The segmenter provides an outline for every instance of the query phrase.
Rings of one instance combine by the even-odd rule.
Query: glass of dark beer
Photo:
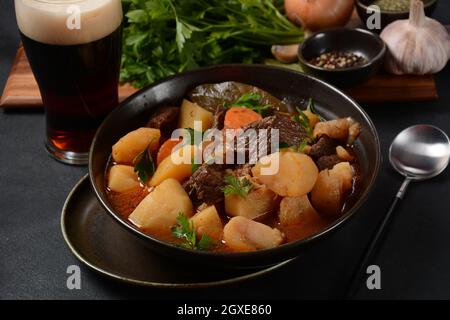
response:
[[[15,0],[16,15],[23,46],[38,84],[46,112],[46,148],[50,155],[64,163],[80,165],[87,163],[90,144],[97,128],[106,115],[118,104],[118,83],[121,55],[121,33],[122,13],[121,0]]]

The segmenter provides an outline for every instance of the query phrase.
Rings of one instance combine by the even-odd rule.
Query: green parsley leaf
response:
[[[255,63],[261,61],[265,51],[273,44],[294,44],[302,42],[304,38],[304,31],[290,22],[283,14],[283,0],[121,0],[125,17],[124,21],[121,75],[121,82],[130,82],[137,88],[143,87],[168,76],[201,66],[229,63]]]
[[[287,149],[296,152],[303,153],[305,148],[309,143],[309,139],[304,139],[300,144],[299,146],[292,146],[284,142],[280,142],[279,146],[279,150],[285,150]]]
[[[224,103],[224,107],[228,108],[237,107],[247,108],[256,112],[263,116],[265,115],[267,111],[268,111],[273,107],[270,105],[264,105],[260,104],[261,96],[260,94],[251,92],[249,92],[244,94],[240,97],[233,103],[231,104]]]
[[[155,166],[150,151],[150,143],[145,150],[144,150],[133,159],[134,168],[134,172],[137,173],[137,174],[139,178],[144,184],[148,182],[149,178],[154,174],[155,170]]]
[[[211,238],[207,235],[203,235],[200,240],[198,240],[195,232],[194,223],[187,218],[181,211],[177,217],[177,223],[172,229],[172,234],[177,238],[183,240],[183,241],[180,245],[185,248],[199,250],[208,250],[210,249],[215,245]]]
[[[176,19],[176,33],[177,31],[176,40],[179,52],[182,52],[186,41],[191,38],[193,32],[195,31],[199,31],[200,29],[185,22],[181,21],[177,18]]]
[[[136,23],[143,23],[147,22],[148,17],[147,12],[141,9],[136,9],[138,10],[131,10],[124,15],[128,18],[129,22]]]
[[[202,235],[202,236],[199,242],[198,243],[197,248],[200,250],[205,251],[210,249],[213,245],[213,241],[210,236],[206,235]]]
[[[292,119],[300,124],[305,130],[307,135],[310,140],[310,141],[314,141],[313,129],[310,123],[309,119],[301,109],[297,108],[296,109],[298,113],[292,117]]]
[[[308,140],[306,139],[304,139],[298,147],[297,150],[298,152],[303,153],[305,148],[308,144]]]
[[[259,103],[260,99],[261,99],[261,95],[257,93],[249,92],[242,95],[242,96],[238,98],[234,104],[235,105],[239,105],[252,104]]]
[[[226,185],[220,189],[224,192],[225,195],[236,195],[242,198],[245,198],[253,187],[253,185],[248,179],[244,178],[239,178],[233,175],[227,175],[229,176],[225,176],[224,181]]]
[[[320,121],[325,121],[325,119],[321,116],[318,113],[315,108],[314,100],[311,98],[309,98],[306,110],[318,116]]]

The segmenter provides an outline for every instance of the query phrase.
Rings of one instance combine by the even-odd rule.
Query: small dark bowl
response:
[[[89,164],[90,180],[98,200],[115,221],[138,238],[153,251],[189,263],[204,265],[237,268],[268,266],[298,256],[303,252],[314,248],[318,242],[328,237],[331,233],[340,229],[344,223],[352,217],[366,200],[369,193],[373,186],[379,170],[381,160],[379,139],[375,128],[369,117],[357,103],[343,93],[328,84],[306,75],[286,69],[259,65],[222,65],[184,73],[164,80],[150,87],[141,90],[127,99],[107,117],[98,130],[91,146]],[[186,93],[200,84],[225,82],[223,81],[236,81],[253,85],[262,88],[277,97],[298,105],[310,97],[314,99],[318,112],[324,117],[329,119],[351,116],[362,125],[361,134],[354,147],[361,164],[362,176],[360,193],[358,198],[348,211],[324,230],[305,239],[282,245],[273,249],[242,253],[223,253],[187,250],[157,239],[144,233],[124,219],[114,210],[108,198],[105,188],[105,171],[107,163],[110,158],[112,146],[125,134],[146,124],[149,118],[157,107],[163,105],[179,105]]]
[[[366,81],[379,71],[382,65],[386,51],[386,46],[383,40],[377,35],[365,30],[360,29],[338,28],[317,32],[303,42],[298,51],[299,61],[302,67],[306,72],[341,88],[349,88],[360,84]],[[331,51],[346,52],[350,52],[362,56],[368,61],[364,64],[348,68],[336,69],[332,70],[314,65],[310,61],[320,55]]]
[[[380,15],[380,29],[369,29],[374,32],[380,33],[386,26],[397,20],[409,19],[409,10],[405,11],[387,11],[381,10]],[[357,0],[356,3],[357,12],[365,27],[368,28],[367,23],[368,19],[374,14],[366,12],[368,8],[375,0]],[[432,15],[436,7],[438,0],[423,0],[424,4],[425,13],[428,17]]]

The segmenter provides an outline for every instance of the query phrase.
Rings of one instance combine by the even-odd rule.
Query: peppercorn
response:
[[[316,66],[331,70],[338,69],[350,68],[356,66],[361,65],[367,62],[367,59],[361,56],[348,52],[342,52],[332,51],[334,52],[324,53],[317,57],[310,60],[310,63]]]

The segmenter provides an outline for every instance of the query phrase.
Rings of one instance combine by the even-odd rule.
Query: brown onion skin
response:
[[[293,23],[303,26],[306,29],[312,31],[316,31],[328,28],[343,26],[347,24],[351,17],[354,7],[355,0],[285,0],[285,10],[288,17]]]

